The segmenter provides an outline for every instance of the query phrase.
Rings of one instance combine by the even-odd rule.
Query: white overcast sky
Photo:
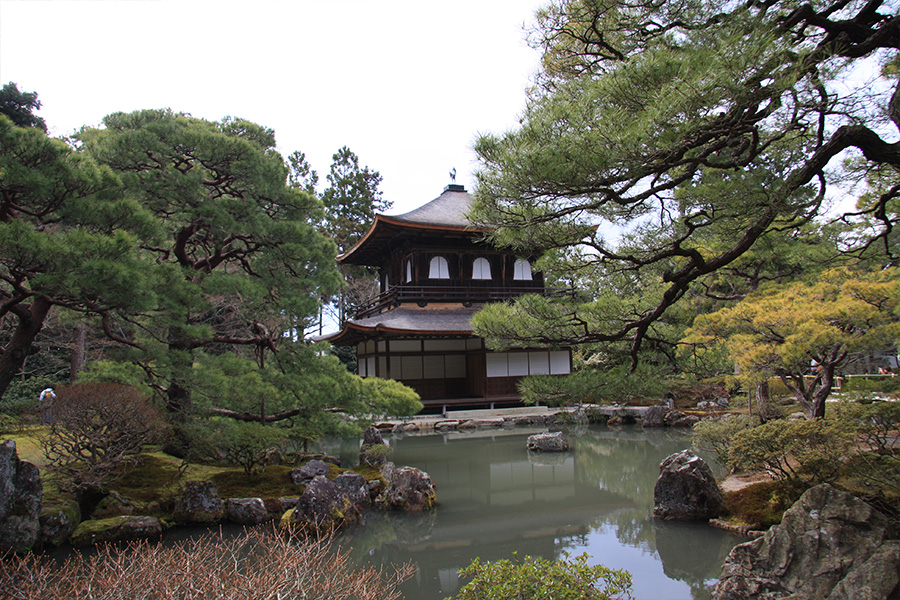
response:
[[[406,212],[438,196],[449,180],[449,169],[457,168],[457,182],[472,190],[475,158],[471,148],[478,133],[501,132],[515,127],[525,101],[525,91],[539,65],[539,54],[526,46],[524,29],[545,0],[323,0],[157,1],[0,0],[0,85],[14,81],[22,91],[37,91],[51,135],[65,136],[85,125],[96,125],[110,112],[166,107],[211,120],[233,115],[273,128],[282,155],[301,149],[324,182],[334,152],[345,144],[359,156],[361,163],[382,173],[384,197],[394,203],[393,213]]]

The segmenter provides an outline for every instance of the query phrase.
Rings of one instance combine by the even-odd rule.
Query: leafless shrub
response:
[[[136,463],[143,446],[156,440],[162,430],[161,414],[152,401],[130,386],[106,383],[74,384],[59,390],[53,403],[51,421],[48,431],[41,439],[49,470],[59,476],[60,488],[76,491],[102,488],[117,477],[125,466]]]
[[[132,543],[124,549],[110,545],[100,547],[96,556],[76,555],[61,565],[41,555],[10,555],[0,559],[0,597],[16,600],[57,600],[61,598],[77,598],[81,600],[174,600],[178,599],[271,600],[395,600],[401,597],[399,585],[414,574],[414,568],[410,563],[391,569],[355,566],[349,556],[349,550],[338,549],[329,539],[299,539],[277,531],[246,530],[241,536],[228,540],[220,534],[212,534],[170,547],[145,541]]]

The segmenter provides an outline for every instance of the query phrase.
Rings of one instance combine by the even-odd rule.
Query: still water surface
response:
[[[675,523],[652,520],[653,490],[663,457],[690,447],[690,440],[682,430],[592,426],[579,436],[569,435],[575,447],[566,454],[537,455],[526,452],[526,436],[541,430],[495,430],[477,433],[385,438],[395,449],[391,458],[397,465],[409,465],[427,471],[437,486],[439,507],[428,515],[370,515],[364,527],[346,536],[358,560],[384,564],[413,561],[418,575],[404,586],[405,600],[439,600],[455,594],[464,583],[456,573],[476,556],[488,561],[512,557],[513,553],[556,559],[568,551],[573,557],[588,552],[591,563],[631,572],[636,600],[706,600],[724,559],[733,546],[747,539],[697,523]],[[355,461],[356,447],[342,450],[348,464]]]

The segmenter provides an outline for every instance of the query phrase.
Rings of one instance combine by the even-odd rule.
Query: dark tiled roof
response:
[[[418,208],[400,215],[376,215],[375,220],[367,232],[357,244],[338,257],[341,263],[378,266],[386,253],[396,241],[409,233],[416,233],[426,230],[473,238],[484,232],[474,228],[466,216],[473,204],[473,200],[461,185],[452,184],[446,187],[440,196]]]
[[[430,304],[424,307],[405,305],[371,317],[348,321],[342,331],[317,338],[317,341],[330,341],[334,343],[352,343],[361,336],[366,337],[366,334],[385,333],[398,335],[409,334],[472,335],[471,318],[483,305],[474,305],[467,307],[456,304],[442,305]]]
[[[466,216],[471,208],[473,200],[461,185],[451,185],[446,187],[444,191],[439,197],[416,209],[400,215],[385,215],[390,220],[416,224],[466,228],[472,225]]]

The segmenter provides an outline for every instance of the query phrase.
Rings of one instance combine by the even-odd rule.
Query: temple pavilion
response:
[[[485,347],[484,340],[474,334],[470,318],[486,303],[507,300],[526,293],[553,293],[545,288],[542,274],[532,269],[533,256],[520,256],[491,247],[484,240],[485,230],[474,227],[467,217],[473,201],[462,185],[450,184],[439,197],[401,216],[378,214],[363,239],[337,259],[342,264],[377,267],[380,293],[346,322],[339,332],[319,338],[337,345],[356,347],[359,376],[396,379],[418,391],[427,412],[445,412],[450,408],[490,408],[516,405],[520,399],[516,386],[518,380],[529,374],[568,374],[571,369],[570,350],[523,349],[494,353]]]

